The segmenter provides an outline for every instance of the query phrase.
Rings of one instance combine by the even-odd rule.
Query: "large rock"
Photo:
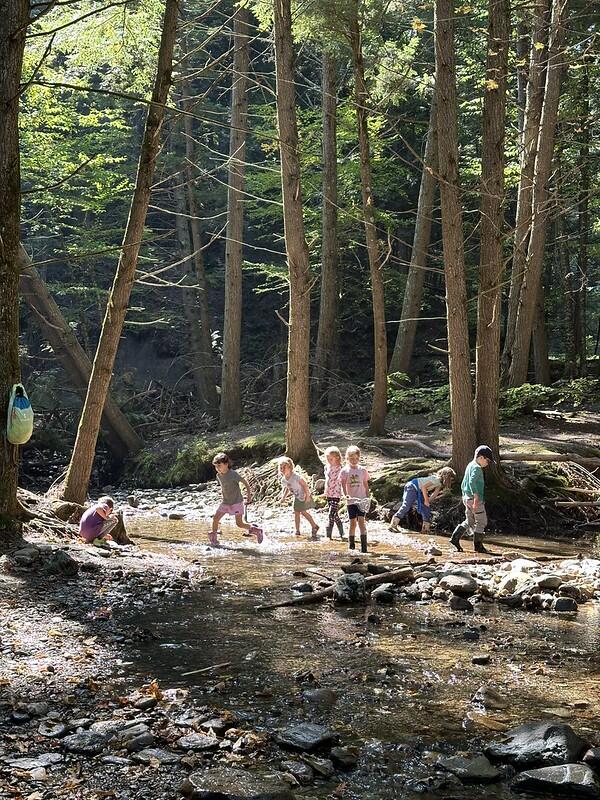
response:
[[[202,751],[207,751],[217,749],[220,743],[216,737],[193,732],[180,738],[177,742],[177,746],[185,750]]]
[[[91,731],[83,731],[68,736],[61,740],[61,746],[70,752],[88,755],[97,755],[105,748],[107,741],[106,737],[102,734]]]
[[[228,767],[216,767],[210,769],[191,773],[181,786],[181,793],[192,800],[293,800],[294,796],[288,784],[282,780],[279,775],[266,773],[261,774]]]
[[[337,579],[334,588],[333,594],[334,602],[341,604],[360,604],[366,602],[366,588],[364,576],[354,573],[352,574],[344,574]]]
[[[535,577],[533,579],[537,587],[542,590],[557,590],[563,582],[563,578],[558,575],[545,573]]]
[[[569,597],[556,597],[552,604],[552,610],[557,612],[570,613],[578,611],[578,604],[573,598]]]
[[[570,800],[598,800],[600,796],[600,787],[593,772],[590,767],[584,764],[572,763],[526,771],[519,774],[513,779],[511,786],[513,791],[540,794],[545,794],[552,798],[566,798]]]
[[[305,752],[310,752],[331,745],[336,738],[336,734],[331,730],[323,726],[311,723],[298,723],[287,727],[278,732],[275,736],[275,740],[280,746]]]
[[[506,732],[502,739],[491,742],[484,752],[492,760],[509,763],[521,768],[567,764],[577,761],[589,747],[589,743],[577,735],[570,726],[544,721],[524,724]]]
[[[466,573],[454,574],[446,575],[439,581],[439,588],[448,590],[457,595],[468,597],[475,593],[478,585],[476,580],[470,575]]]
[[[437,765],[457,776],[462,782],[492,782],[500,779],[503,773],[491,764],[489,760],[483,755],[472,758],[457,756],[446,758],[442,758],[438,760]]]
[[[395,599],[394,590],[394,584],[390,583],[383,583],[376,587],[371,593],[371,599],[380,604],[393,604]]]
[[[60,575],[68,578],[77,576],[79,569],[79,563],[65,551],[61,549],[57,549],[50,553],[44,564],[44,570],[47,574]]]

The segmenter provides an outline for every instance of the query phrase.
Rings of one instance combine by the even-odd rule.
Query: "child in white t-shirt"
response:
[[[310,509],[314,509],[315,507],[310,490],[306,482],[299,474],[294,471],[294,462],[286,456],[279,458],[279,471],[283,488],[281,499],[282,503],[291,493],[294,497],[294,501],[293,505],[295,520],[295,536],[301,536],[300,525],[302,516],[310,523],[312,530],[312,539],[316,540],[319,526],[309,512]]]
[[[355,549],[355,534],[357,522],[360,530],[361,552],[367,553],[367,531],[365,519],[365,511],[362,503],[352,502],[369,499],[369,475],[367,469],[360,465],[360,449],[355,446],[349,446],[346,451],[346,465],[340,473],[342,489],[348,503],[347,509],[350,522],[349,535],[349,549]]]

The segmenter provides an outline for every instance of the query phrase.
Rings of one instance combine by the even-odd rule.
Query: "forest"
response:
[[[20,608],[23,645],[45,658],[35,626],[54,631],[40,609],[47,591],[73,648],[88,642],[90,666],[132,657],[104,704],[118,718],[116,692],[126,695],[143,745],[108,756],[109,729],[68,725],[67,682],[81,680],[81,717],[94,707],[93,672],[73,670],[59,642],[46,640],[59,665],[46,675],[59,717],[38,717],[34,673],[11,684],[21,645],[0,669],[3,702],[22,723],[20,751],[38,766],[0,770],[11,798],[53,798],[61,768],[34,752],[35,728],[65,723],[51,753],[85,754],[63,794],[74,798],[238,797],[230,770],[279,758],[267,746],[304,752],[280,769],[316,797],[442,797],[448,783],[429,777],[422,746],[454,746],[479,753],[482,735],[534,725],[553,679],[566,681],[556,702],[593,751],[521,762],[524,732],[513,734],[518,758],[497,753],[474,771],[474,782],[505,781],[494,797],[505,798],[515,767],[578,768],[576,777],[516,776],[511,791],[567,791],[569,797],[600,797],[597,755],[587,705],[576,708],[570,668],[590,681],[595,644],[537,671],[545,641],[560,652],[579,647],[570,624],[593,628],[600,590],[597,531],[600,524],[600,44],[598,7],[582,0],[381,0],[0,0],[0,541],[7,591],[4,609]],[[405,625],[411,667],[363,653],[354,674],[384,675],[378,695],[393,697],[395,676],[421,670],[401,691],[436,705],[416,645],[428,647],[420,603],[431,604],[439,676],[452,685],[447,634],[453,625],[442,614],[469,615],[491,601],[527,620],[519,633],[516,616],[502,621],[512,640],[471,650],[496,621],[465,629],[464,685],[477,692],[488,649],[517,648],[532,682],[519,712],[487,686],[461,728],[451,691],[445,693],[428,729],[424,705],[417,706],[420,768],[399,767],[384,745],[386,777],[343,778],[344,769],[360,769],[370,740],[398,742],[368,716],[359,724],[356,711],[372,702],[363,692],[350,710],[345,683],[337,723],[308,692],[325,692],[327,652],[316,655],[315,670],[297,655],[314,634],[310,618],[328,629],[337,605],[408,603],[413,615],[406,625],[386,616],[378,638],[368,627],[365,648]],[[310,724],[360,728],[358,749],[336,734],[306,745],[307,732],[272,735],[251,670],[254,652],[273,677],[274,717],[288,714],[283,698],[298,683]],[[168,704],[183,686],[193,694],[197,673],[210,713],[183,738],[212,736],[212,745],[176,745]],[[125,546],[100,552],[78,539],[87,504],[114,503]],[[360,449],[366,497],[339,488],[340,518],[328,498],[330,450]],[[460,485],[473,463],[485,468],[488,535],[471,525],[481,500]],[[192,604],[215,584],[206,619],[232,620],[230,642],[204,630]],[[528,683],[511,684],[508,649],[488,671],[504,696]],[[290,510],[280,504],[286,456],[303,487]],[[189,622],[198,634],[189,673],[174,661]],[[242,796],[289,799],[290,786],[274,788],[264,776]],[[220,503],[257,542],[241,543],[235,526],[218,529]],[[253,644],[261,629],[266,642],[283,639],[281,663]],[[222,477],[232,465],[242,473],[231,504]],[[153,628],[163,616],[172,621],[173,653]],[[461,550],[455,527],[464,514],[474,540]],[[290,601],[270,596],[291,589],[280,576],[301,576]],[[313,546],[293,538],[303,532],[300,515],[311,522]],[[404,504],[412,480],[419,502],[405,518]],[[537,629],[526,611],[562,620]],[[363,608],[357,626],[383,623]],[[284,609],[304,615],[293,633]],[[1,639],[15,635],[7,616],[0,625]],[[455,762],[440,768],[464,780]],[[21,408],[30,430],[16,431]],[[358,523],[362,553],[352,553]],[[169,762],[168,747],[187,751]],[[212,715],[224,724],[201,727]],[[214,787],[202,771],[215,770]],[[156,779],[141,774],[149,763]]]

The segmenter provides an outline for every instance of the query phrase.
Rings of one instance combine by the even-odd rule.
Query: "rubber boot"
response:
[[[354,535],[350,535],[349,538],[348,550],[355,550],[355,539]]]
[[[422,524],[422,526],[421,533],[425,534],[429,534],[431,530],[431,523],[426,521],[425,520]]]
[[[456,548],[458,552],[463,552],[463,549],[460,544],[460,540],[464,532],[464,528],[462,524],[459,524],[455,529],[450,539],[450,543]]]
[[[367,553],[367,534],[361,534],[360,537],[361,549],[361,553]]]
[[[336,522],[336,524],[340,537],[340,538],[343,542],[344,539],[344,529],[343,524],[341,520]]]
[[[333,526],[330,524],[328,524],[326,528],[326,535],[328,539],[331,539],[332,537],[332,532]]]
[[[490,551],[486,549],[483,543],[482,539],[481,534],[474,533],[474,552],[481,553],[489,553]]]

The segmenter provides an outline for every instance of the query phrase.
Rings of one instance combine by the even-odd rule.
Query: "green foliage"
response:
[[[427,414],[436,417],[440,416],[447,417],[450,412],[449,386],[427,387],[420,388],[407,386],[410,380],[404,373],[394,373],[388,377],[388,406],[391,413],[402,415],[407,414]]]

